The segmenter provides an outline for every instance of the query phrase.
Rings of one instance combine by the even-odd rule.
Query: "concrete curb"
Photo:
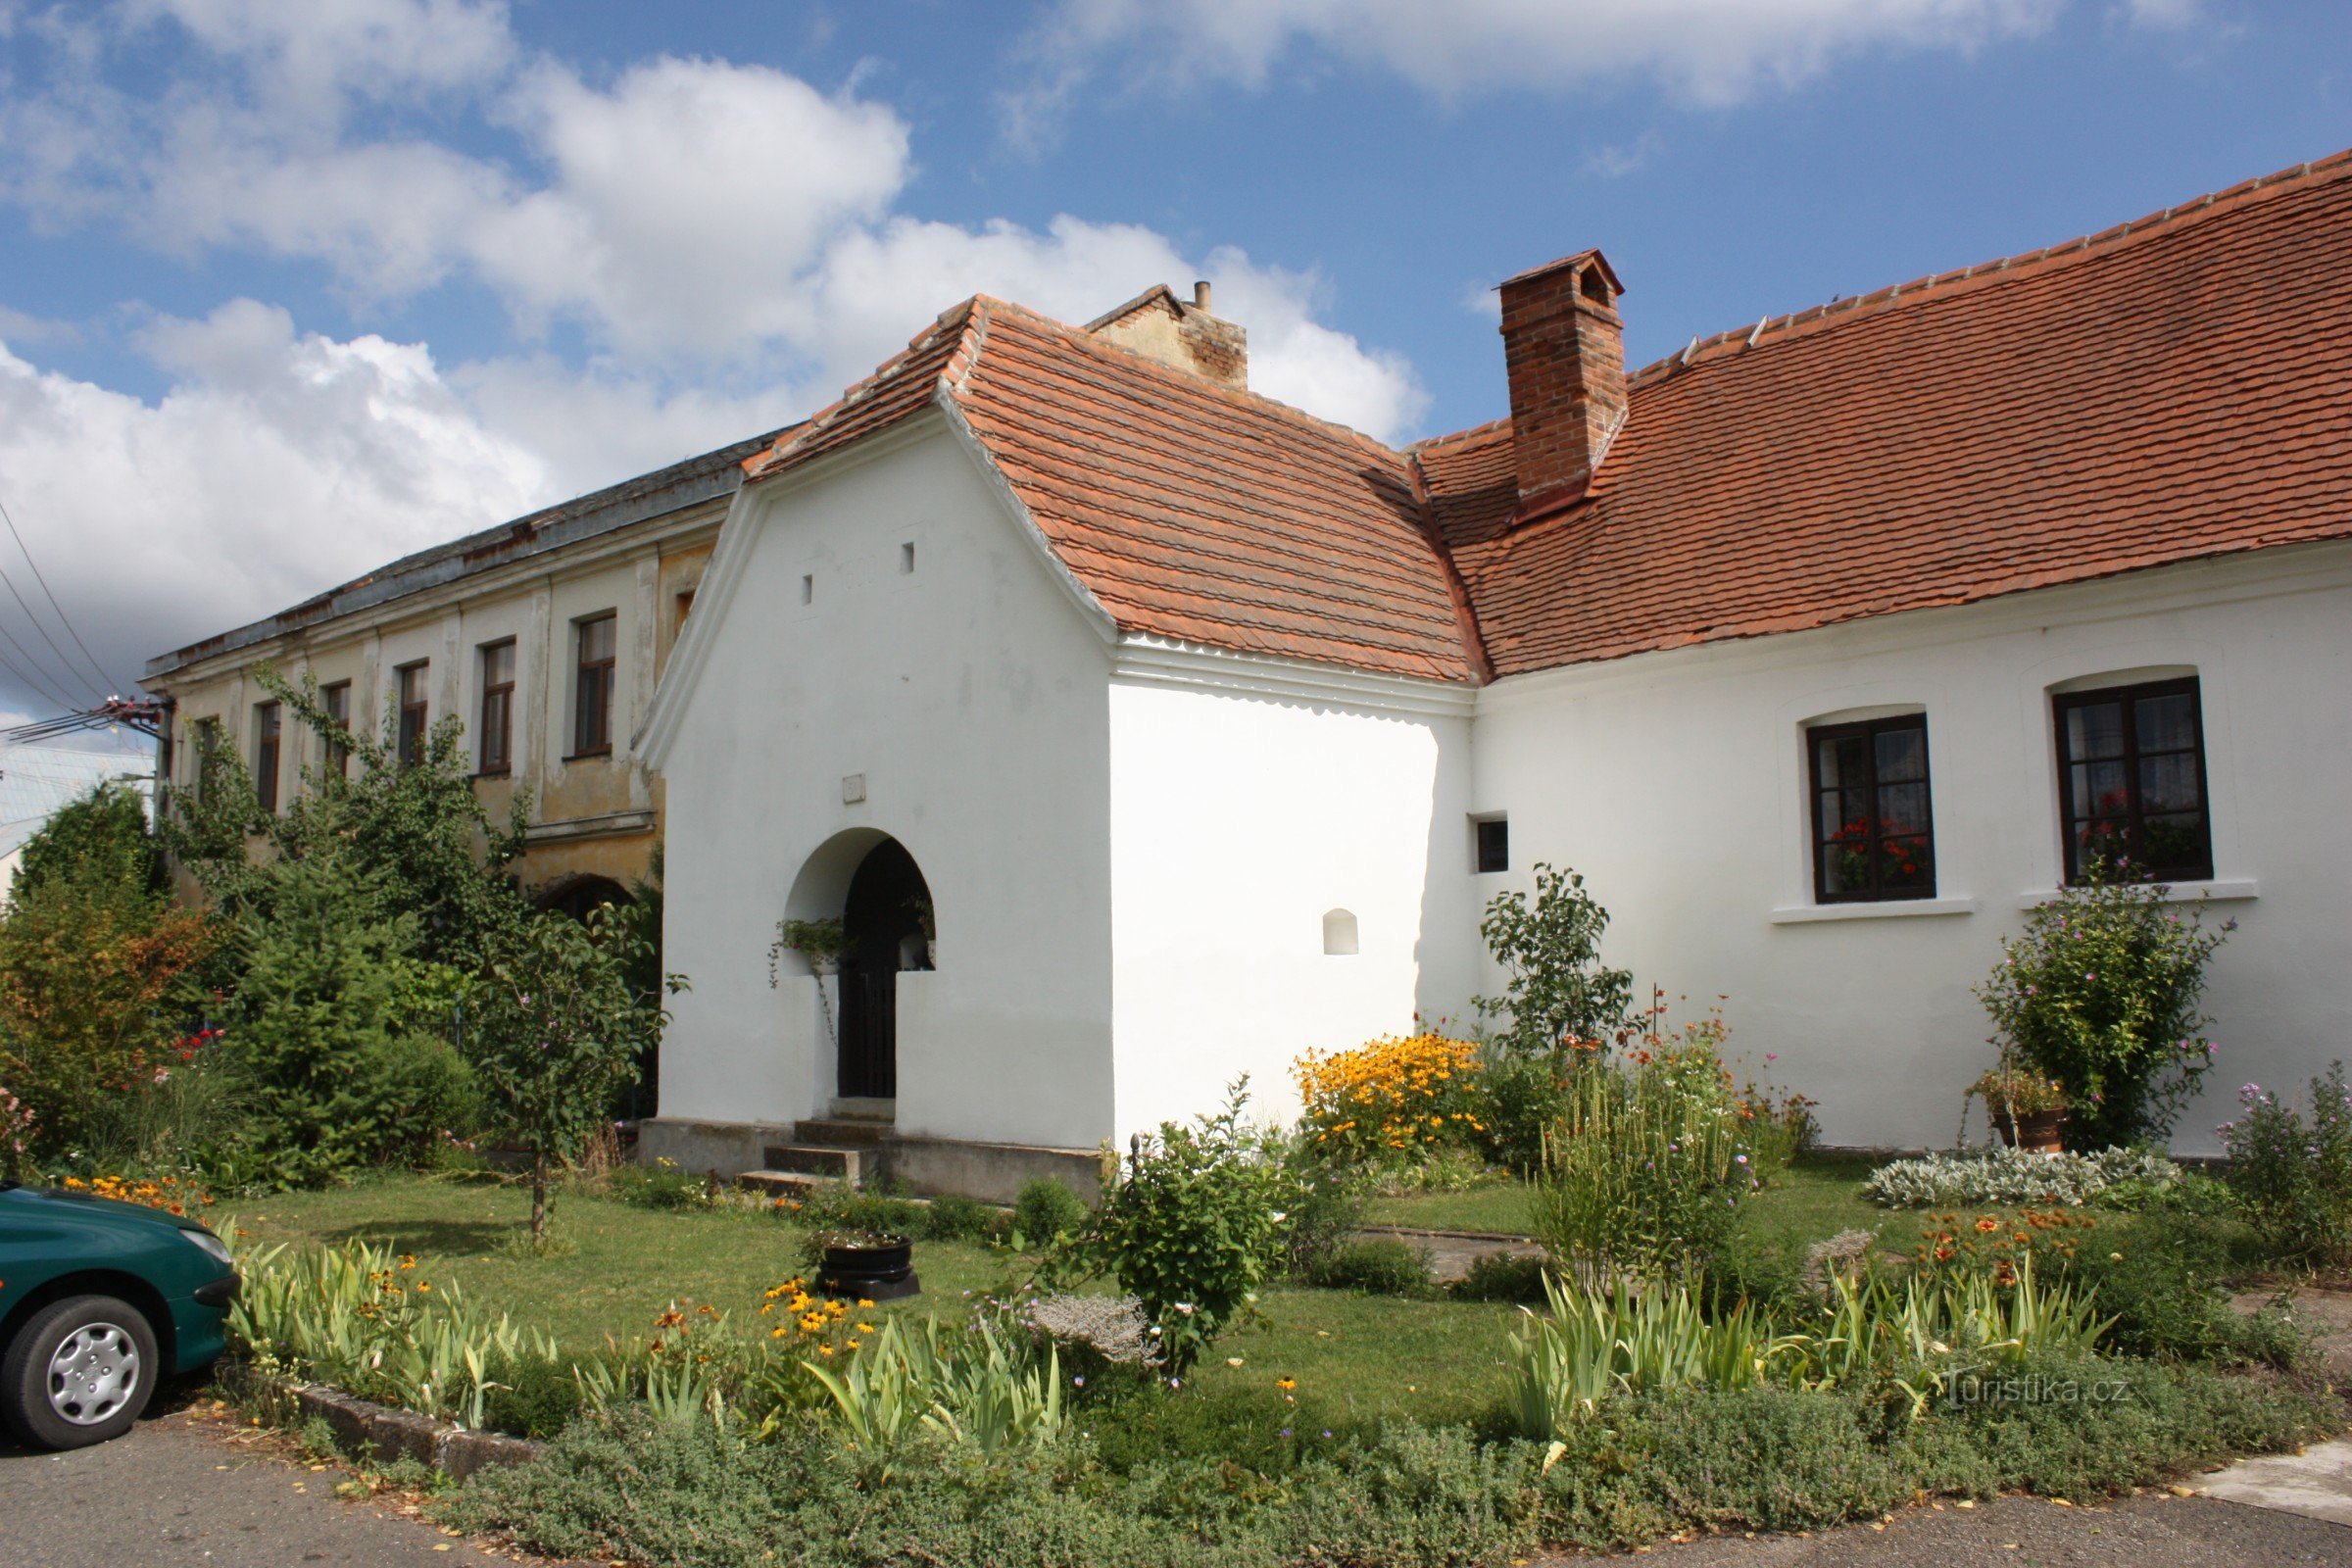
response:
[[[262,1378],[261,1386],[291,1399],[304,1418],[322,1418],[350,1450],[386,1462],[407,1456],[463,1482],[481,1470],[528,1463],[544,1453],[544,1444],[502,1434],[471,1430],[359,1398],[330,1386],[297,1384],[285,1379]]]

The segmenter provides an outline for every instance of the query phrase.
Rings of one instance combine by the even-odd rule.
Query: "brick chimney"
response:
[[[1196,282],[1192,302],[1184,302],[1167,285],[1159,285],[1088,323],[1087,330],[1122,347],[1218,383],[1240,389],[1247,389],[1247,332],[1241,325],[1213,315],[1209,282]]]
[[[1590,250],[1512,276],[1499,286],[1521,515],[1543,512],[1577,499],[1622,422],[1628,408],[1621,318],[1614,305],[1623,288],[1600,251]]]

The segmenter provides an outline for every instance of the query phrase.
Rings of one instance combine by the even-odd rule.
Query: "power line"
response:
[[[44,671],[54,676],[62,677],[61,684],[80,684],[89,689],[92,700],[102,700],[106,694],[102,685],[90,690],[88,680],[74,669],[71,660],[48,632],[4,567],[0,567],[0,586],[4,586],[26,614],[33,627],[61,662],[60,669]],[[32,657],[27,650],[20,649],[29,661]]]
[[[76,711],[79,706],[71,699],[61,697],[44,682],[33,676],[27,674],[4,655],[0,653],[0,667],[30,688],[37,697],[67,712]],[[6,629],[4,625],[0,625],[0,638],[37,667],[37,663]]]
[[[95,694],[101,697],[110,695],[108,688],[116,684],[96,661],[51,590],[6,508],[4,502],[0,502],[0,521],[4,521],[58,619],[82,655],[84,662],[97,678]],[[58,647],[34,617],[36,627],[54,650]],[[67,659],[62,650],[57,650],[61,661]],[[9,582],[11,594],[16,594],[14,583]],[[19,593],[18,602],[24,604],[23,597]],[[70,670],[72,662],[65,661]],[[32,612],[26,607],[28,617]]]

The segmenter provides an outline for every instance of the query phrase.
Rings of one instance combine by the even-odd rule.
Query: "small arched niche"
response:
[[[1359,951],[1358,921],[1355,915],[1348,909],[1334,907],[1322,916],[1323,954],[1334,956],[1356,956]]]

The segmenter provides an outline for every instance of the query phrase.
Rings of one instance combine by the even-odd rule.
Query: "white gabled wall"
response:
[[[1253,1116],[1289,1118],[1297,1107],[1291,1065],[1303,1050],[1344,1048],[1410,1028],[1417,1005],[1457,1007],[1475,976],[1458,934],[1469,911],[1463,864],[1467,718],[1432,717],[1123,679],[1110,688],[1112,883],[1116,1037],[1116,1124],[1120,1137],[1215,1107],[1230,1080],[1249,1074]],[[1325,916],[1337,908],[1354,915],[1357,953],[1325,954]]]
[[[2201,677],[2218,888],[2208,918],[2240,923],[2212,965],[2208,1006],[2223,1053],[2207,1093],[2177,1123],[2176,1148],[2209,1153],[2244,1081],[2294,1089],[2337,1055],[2349,1055],[2333,978],[2352,968],[2352,836],[2343,819],[2352,744],[2352,549],[2333,545],[2251,555],[1809,632],[1654,654],[1504,681],[1482,692],[1474,750],[1479,808],[1508,808],[1513,870],[1479,883],[1523,888],[1534,860],[1575,866],[1613,916],[1605,953],[1692,1017],[1723,996],[1735,1050],[1815,1099],[1830,1142],[1879,1146],[1945,1146],[1955,1136],[1964,1087],[1992,1060],[1988,1022],[1972,993],[2022,922],[2021,900],[2054,889],[2062,875],[2050,688],[2105,676],[2194,671]],[[1939,896],[1932,913],[1864,906],[1853,918],[1811,919],[1801,732],[1808,720],[1907,707],[1927,711]]]
[[[666,963],[691,979],[663,1042],[662,1102],[663,1119],[778,1123],[824,1112],[833,1094],[834,1059],[810,978],[791,955],[771,989],[767,955],[776,924],[812,856],[847,879],[846,834],[896,836],[922,868],[939,923],[936,971],[901,976],[897,1121],[902,1133],[1088,1149],[1111,1133],[1106,648],[943,420],[926,416],[918,428],[786,482],[746,488],[726,527],[745,530],[739,576],[715,606],[699,658],[667,740]],[[845,805],[843,780],[861,774],[866,800]]]

